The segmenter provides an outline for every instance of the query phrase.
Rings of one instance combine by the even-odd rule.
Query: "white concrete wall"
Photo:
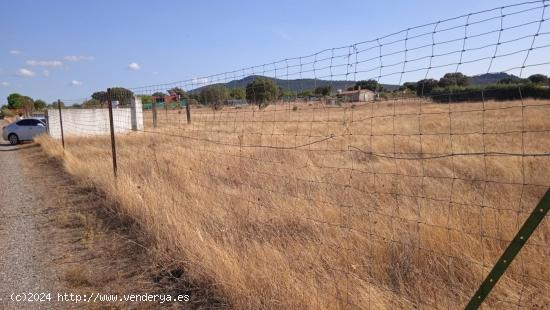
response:
[[[110,134],[109,113],[108,108],[96,109],[61,109],[64,137],[75,136],[103,135]],[[122,133],[134,130],[135,131],[143,130],[143,115],[141,99],[135,97],[130,108],[113,108],[113,120],[115,133]],[[61,138],[61,134],[59,116],[59,111],[56,109],[48,109],[48,116],[49,134],[54,138]]]

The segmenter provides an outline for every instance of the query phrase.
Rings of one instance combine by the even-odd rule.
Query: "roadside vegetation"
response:
[[[546,157],[491,156],[475,155],[423,160],[392,159],[374,154],[439,154],[488,152],[535,153],[546,152],[550,147],[546,131],[550,128],[549,101],[534,100],[455,104],[450,105],[418,100],[368,103],[328,107],[320,103],[237,108],[195,110],[191,126],[180,122],[181,115],[174,111],[159,114],[159,128],[151,128],[151,112],[144,112],[146,131],[117,135],[118,179],[113,178],[109,137],[66,137],[64,151],[58,141],[42,136],[36,140],[48,154],[60,161],[69,173],[101,190],[116,206],[120,213],[134,220],[150,239],[156,260],[169,261],[183,270],[190,281],[209,287],[236,309],[431,308],[456,308],[465,305],[488,271],[550,183],[550,164]],[[550,227],[547,222],[540,227],[485,304],[486,309],[501,309],[507,301],[529,309],[550,304],[550,287],[546,281],[550,276],[544,262],[550,237]],[[308,144],[327,136],[332,138],[318,143]]]

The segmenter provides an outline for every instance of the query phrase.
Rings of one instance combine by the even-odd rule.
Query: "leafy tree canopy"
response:
[[[166,95],[166,93],[162,92],[156,92],[152,94],[152,99],[156,100],[156,102],[164,102],[164,99]]]
[[[55,101],[51,103],[51,107],[54,108],[58,108],[58,101]],[[62,101],[60,101],[60,104],[61,108],[64,108],[65,106],[64,102]]]
[[[418,81],[416,85],[416,92],[418,96],[427,95],[431,93],[434,88],[438,87],[439,82],[437,80],[433,79],[423,79],[419,81]]]
[[[168,94],[170,94],[172,96],[177,95],[175,96],[179,96],[179,99],[186,99],[189,97],[187,93],[182,89],[178,87],[175,87],[169,90],[168,89]]]
[[[229,96],[232,100],[233,99],[241,100],[246,98],[246,90],[243,88],[231,88],[229,92]]]
[[[412,91],[416,91],[417,85],[417,83],[415,82],[405,82],[403,85],[404,89],[406,89]]]
[[[43,110],[47,105],[47,104],[44,100],[38,99],[35,101],[34,102],[34,109],[37,110]]]
[[[313,96],[313,91],[309,90],[305,90],[299,93],[298,94],[299,97],[307,97],[305,98]]]
[[[137,95],[141,98],[142,104],[149,104],[153,102],[153,100],[152,96],[148,95]]]
[[[366,89],[372,91],[383,91],[383,87],[375,80],[371,79],[367,80],[363,80],[356,82],[355,86],[352,88],[355,90],[362,89]]]
[[[548,84],[548,80],[549,82],[548,76],[541,74],[535,74],[528,77],[528,80],[535,84]]]
[[[102,107],[103,105],[103,104],[100,100],[93,98],[88,100],[87,100],[82,103],[82,107],[87,108],[93,108]]]
[[[255,102],[261,108],[267,105],[268,102],[277,100],[282,93],[282,91],[272,80],[260,77],[258,77],[253,81],[249,83],[246,87],[246,98],[248,101]]]
[[[446,73],[439,81],[438,86],[443,88],[451,86],[467,86],[469,83],[469,77],[459,72],[455,72],[457,73]]]
[[[317,95],[322,96],[326,96],[330,95],[331,89],[333,88],[329,85],[325,85],[327,86],[322,86],[315,88],[314,93]]]
[[[497,84],[521,84],[526,82],[526,80],[520,78],[514,77],[506,77],[508,78],[504,78],[498,81]]]
[[[133,97],[133,92],[125,88],[119,87],[114,87],[112,88],[111,89],[111,100],[116,101],[114,100],[119,101],[120,106],[121,105],[128,105],[130,104]]]
[[[229,93],[226,87],[221,85],[213,85],[202,88],[199,94],[199,99],[202,104],[210,105],[216,109],[222,106],[224,100],[228,98]]]
[[[101,103],[107,102],[108,101],[107,92],[103,91],[97,91],[99,92],[94,92],[91,96],[91,98],[96,100]]]
[[[24,97],[21,95],[17,93],[11,93],[7,98],[8,104],[8,108],[13,109],[20,109],[24,107],[25,101]]]

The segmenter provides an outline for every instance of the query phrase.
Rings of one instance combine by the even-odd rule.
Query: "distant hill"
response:
[[[345,90],[350,87],[355,85],[355,81],[334,80],[334,81],[315,79],[295,79],[287,80],[268,77],[263,77],[273,81],[285,91],[291,90],[290,91],[298,92],[315,89],[317,87],[331,85],[333,91],[340,89]],[[243,88],[255,79],[264,76],[256,75],[252,75],[241,79],[235,80],[225,83],[221,83],[209,85],[208,86],[217,85],[222,85],[228,88]],[[383,84],[384,88],[391,89],[399,88],[395,85],[387,85]],[[191,93],[198,92],[202,89],[207,86],[203,86],[190,91]]]
[[[306,79],[293,79],[289,80],[272,78],[259,75],[251,75],[241,79],[233,80],[226,83],[219,83],[201,87],[191,90],[190,93],[197,93],[205,87],[216,85],[222,85],[228,88],[243,88],[255,79],[261,77],[274,81],[281,88],[286,91],[291,90],[289,91],[299,92],[307,90],[312,90],[318,87],[331,85],[333,91],[340,89],[345,90],[350,87],[355,85],[356,81],[351,81],[337,80],[331,81],[327,80],[304,78]],[[518,79],[520,78],[516,76],[502,72],[500,73],[488,73],[469,77],[469,85],[483,85],[494,84],[505,78]],[[394,90],[399,88],[399,85],[382,84],[383,87],[388,90]]]
[[[500,73],[490,73],[473,76],[469,78],[469,81],[471,85],[481,85],[494,84],[503,79],[507,78],[516,79],[520,79],[519,77],[502,72]]]

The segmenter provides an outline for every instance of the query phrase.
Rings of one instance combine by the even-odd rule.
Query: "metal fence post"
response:
[[[46,131],[48,135],[50,134],[49,125],[49,118],[48,109],[46,108],[44,112],[46,123]]]
[[[529,216],[494,266],[476,292],[471,298],[465,309],[470,310],[478,309],[488,295],[501,277],[505,272],[535,230],[543,219],[550,209],[550,190],[549,188],[545,194]]]
[[[111,89],[109,88],[107,89],[108,101],[109,119],[110,127],[110,131],[112,150],[112,154],[113,172],[116,179],[117,176],[117,159],[116,148],[115,137],[114,126],[113,117]]]
[[[62,115],[61,106],[61,102],[58,98],[57,104],[58,102],[59,120],[60,126],[60,130],[61,136],[63,150],[65,148],[64,135],[63,128]]]

